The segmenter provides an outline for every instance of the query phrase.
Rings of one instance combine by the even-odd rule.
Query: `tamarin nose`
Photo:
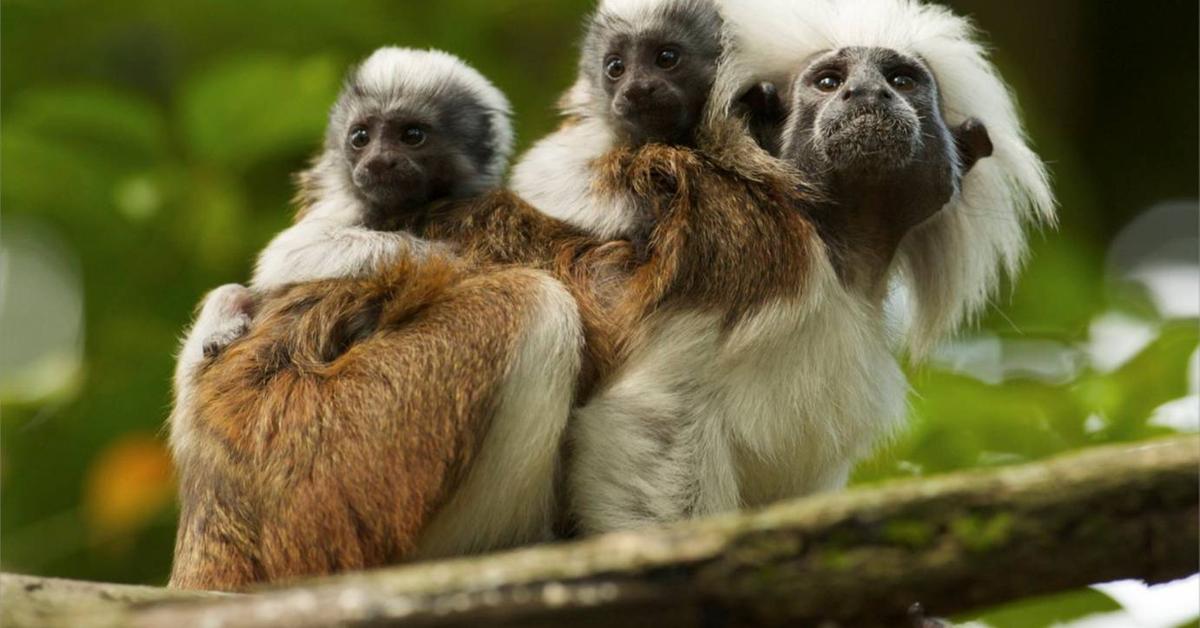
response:
[[[657,83],[652,81],[638,81],[630,84],[626,90],[626,96],[631,100],[637,101],[654,95],[658,88]]]
[[[398,160],[390,157],[383,157],[374,159],[367,163],[367,169],[369,173],[376,176],[384,174],[390,171],[395,171],[398,167]]]
[[[863,84],[861,83],[850,86],[843,91],[842,98],[847,101],[858,100],[870,103],[892,100],[892,94],[886,85],[878,84]]]

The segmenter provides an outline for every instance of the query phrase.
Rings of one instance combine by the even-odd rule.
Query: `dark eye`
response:
[[[889,81],[892,86],[899,91],[911,91],[917,86],[917,82],[911,75],[900,73],[891,77]]]
[[[401,140],[406,144],[414,147],[422,145],[426,139],[426,133],[421,128],[414,126],[409,126],[403,130]]]
[[[356,149],[364,149],[370,142],[370,135],[368,129],[362,126],[357,126],[352,129],[349,136],[349,144]]]
[[[823,73],[816,78],[813,85],[820,91],[828,93],[837,91],[843,85],[843,79],[838,73]]]
[[[681,59],[681,55],[680,51],[674,48],[665,48],[660,50],[656,58],[655,63],[659,68],[666,70],[672,69],[679,65]]]
[[[608,78],[612,80],[618,80],[625,72],[625,65],[623,59],[618,56],[614,55],[607,58],[605,62],[605,73]]]

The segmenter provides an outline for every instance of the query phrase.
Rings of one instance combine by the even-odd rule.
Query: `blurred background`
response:
[[[327,112],[347,65],[383,44],[443,47],[476,65],[512,97],[522,147],[555,126],[553,104],[573,76],[579,28],[589,0],[361,0],[352,4],[319,0],[166,3],[156,0],[1,0],[0,111],[2,122],[0,193],[0,567],[8,572],[162,585],[168,572],[176,518],[171,470],[162,427],[168,412],[173,351],[197,301],[210,287],[247,280],[254,254],[291,219],[291,178],[318,148]],[[913,372],[912,431],[858,472],[858,482],[1024,462],[1087,446],[1200,431],[1200,299],[1197,24],[1196,0],[1157,0],[1147,3],[1077,0],[954,0],[948,4],[975,17],[994,43],[996,59],[1021,98],[1035,144],[1052,167],[1061,204],[1061,229],[1035,235],[1029,269],[975,329],[941,350],[931,365]],[[1083,617],[1116,619],[1115,625],[1199,625],[1188,608],[1168,613],[1149,596],[1165,594],[1122,583],[992,611],[980,619],[987,626],[1041,626]],[[1196,580],[1172,589],[1196,599]]]

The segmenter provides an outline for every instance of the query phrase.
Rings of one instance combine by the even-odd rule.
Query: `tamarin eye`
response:
[[[839,89],[843,83],[842,77],[834,73],[828,73],[818,76],[814,83],[815,87],[820,91],[828,93],[833,92]]]
[[[410,146],[416,147],[422,145],[426,139],[426,134],[421,128],[414,126],[409,126],[403,130],[401,138],[402,142]]]
[[[655,62],[658,67],[665,70],[669,70],[675,68],[681,62],[681,54],[679,50],[672,48],[664,48],[659,52]]]
[[[360,126],[352,128],[349,138],[350,145],[356,149],[364,149],[370,142],[370,135],[368,131],[365,127]]]
[[[916,87],[917,83],[915,79],[911,76],[906,74],[897,74],[890,78],[891,85],[896,89],[900,91],[911,91]]]
[[[625,65],[621,57],[613,55],[607,58],[605,62],[605,73],[608,78],[612,80],[618,80],[625,72]]]

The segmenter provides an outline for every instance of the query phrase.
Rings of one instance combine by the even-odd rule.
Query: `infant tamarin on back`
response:
[[[252,584],[394,563],[408,558],[469,553],[547,539],[556,513],[555,482],[560,441],[575,394],[607,361],[592,281],[601,287],[622,268],[628,249],[620,243],[605,245],[535,211],[508,192],[486,190],[499,182],[511,139],[506,100],[482,76],[444,53],[383,49],[354,71],[332,114],[325,152],[303,177],[298,221],[263,252],[250,289],[230,285],[209,295],[179,359],[171,440],[180,476],[182,506],[172,585],[185,588],[238,589]]]

